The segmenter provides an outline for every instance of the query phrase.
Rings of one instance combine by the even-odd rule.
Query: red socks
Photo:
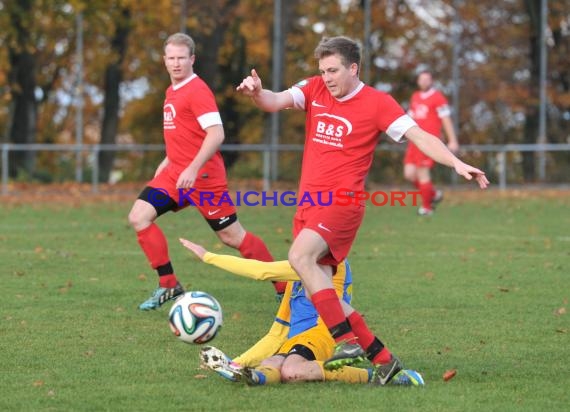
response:
[[[317,311],[336,342],[348,341],[352,343],[356,342],[357,338],[347,322],[338,297],[334,289],[330,288],[331,289],[323,289],[312,295],[312,301]]]
[[[371,362],[376,365],[377,364],[384,364],[389,363],[392,358],[392,355],[390,351],[385,347],[382,350],[371,359]]]
[[[420,184],[418,180],[415,180],[413,183],[414,187],[419,190],[420,190]]]
[[[168,252],[168,247],[166,239],[161,229],[153,222],[149,227],[137,232],[137,239],[150,264],[159,273],[159,283],[160,287],[170,288],[175,287],[178,281],[173,271]]]
[[[357,312],[355,311],[347,318],[354,333],[358,338],[358,343],[365,349],[370,360],[374,364],[383,364],[387,363],[391,360],[392,354],[373,334],[368,327],[363,317]]]
[[[425,210],[426,209],[432,210],[432,203],[433,197],[435,193],[433,185],[431,181],[428,182],[424,183],[419,183],[419,188],[422,200],[422,206]]]
[[[347,318],[354,333],[358,338],[358,342],[362,348],[367,349],[371,345],[375,338],[373,334],[369,329],[366,324],[363,318],[358,312],[355,311]]]
[[[275,261],[265,244],[261,239],[250,232],[246,232],[246,234],[239,247],[239,251],[241,255],[245,258],[250,259],[254,259],[265,262],[270,262]]]
[[[264,242],[261,239],[250,232],[247,232],[242,242],[239,247],[240,254],[245,258],[254,259],[265,262],[270,262],[275,261]],[[284,293],[286,286],[286,282],[273,282],[273,284],[277,293]]]
[[[178,282],[177,277],[173,274],[169,274],[167,275],[163,275],[159,276],[159,286],[163,288],[174,288]]]

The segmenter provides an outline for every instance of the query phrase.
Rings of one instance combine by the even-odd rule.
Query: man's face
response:
[[[184,45],[172,44],[168,44],[165,48],[164,62],[173,84],[179,83],[193,74],[193,65],[195,58],[194,54],[191,57],[188,47]]]
[[[417,83],[418,87],[421,91],[425,91],[429,90],[432,86],[433,82],[432,76],[431,74],[426,72],[427,73],[422,73],[418,76]]]
[[[353,91],[358,81],[358,65],[354,63],[347,67],[343,65],[341,56],[337,54],[333,54],[322,58],[319,61],[319,70],[327,88],[333,97],[337,98],[341,98]]]

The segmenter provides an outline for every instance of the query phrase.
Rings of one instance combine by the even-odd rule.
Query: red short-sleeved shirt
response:
[[[441,118],[445,117],[450,115],[450,110],[447,99],[445,97],[441,92],[432,88],[425,92],[418,91],[414,92],[411,98],[409,114],[417,123],[424,130],[440,138],[441,133],[442,123]]]
[[[171,164],[179,174],[191,163],[200,149],[206,135],[205,129],[214,125],[223,125],[213,93],[202,79],[194,74],[186,80],[176,85],[171,85],[166,91],[166,97],[164,103],[163,130],[167,156]],[[224,163],[219,150],[206,163],[197,175],[196,186],[216,187],[226,185],[226,175]]]
[[[315,76],[300,82],[288,90],[293,95],[294,107],[306,111],[306,132],[301,181],[299,191],[304,192],[335,191],[339,189],[358,191],[364,190],[364,181],[372,163],[374,151],[381,132],[386,132],[394,141],[400,141],[407,130],[416,124],[391,96],[362,83],[350,94],[339,99],[331,95],[321,77]]]

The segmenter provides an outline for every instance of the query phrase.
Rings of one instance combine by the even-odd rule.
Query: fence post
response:
[[[450,169],[451,174],[450,176],[450,180],[451,186],[455,188],[457,186],[458,180],[458,175],[454,169],[452,169],[454,168]]]
[[[93,155],[92,158],[93,163],[92,172],[92,193],[96,194],[99,192],[98,189],[99,159],[99,155],[100,149],[98,144],[92,146]]]
[[[504,151],[500,151],[497,155],[498,164],[499,184],[499,189],[501,190],[505,190],[506,188],[506,152]]]
[[[266,149],[262,152],[263,170],[263,191],[267,191],[266,192],[270,190],[270,157],[271,159],[270,151]]]
[[[4,195],[8,194],[8,179],[9,163],[8,165],[9,159],[9,144],[2,144],[2,180],[2,194]]]

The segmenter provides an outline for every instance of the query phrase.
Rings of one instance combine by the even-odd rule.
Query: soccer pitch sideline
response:
[[[2,263],[0,411],[64,411],[237,410],[312,411],[316,410],[517,411],[567,410],[570,400],[570,318],[568,300],[570,296],[570,192],[479,192],[475,191],[450,193],[432,218],[417,218],[414,207],[370,207],[350,256],[354,277],[354,304],[407,367],[421,371],[427,384],[424,388],[376,387],[335,383],[294,384],[252,388],[230,383],[198,367],[198,346],[184,344],[174,337],[167,325],[168,307],[152,312],[139,312],[137,306],[157,284],[126,220],[131,201],[60,201],[4,202],[0,211],[0,259]],[[277,306],[271,285],[238,278],[193,260],[175,240],[182,235],[215,251],[234,252],[221,246],[198,214],[190,210],[164,216],[158,221],[169,240],[173,265],[187,289],[208,291],[222,303],[225,324],[212,344],[232,355],[239,354],[269,329]],[[248,229],[263,237],[276,258],[284,258],[291,242],[290,227],[293,207],[240,207],[240,219]],[[457,369],[456,377],[446,382],[441,376],[448,369]]]

